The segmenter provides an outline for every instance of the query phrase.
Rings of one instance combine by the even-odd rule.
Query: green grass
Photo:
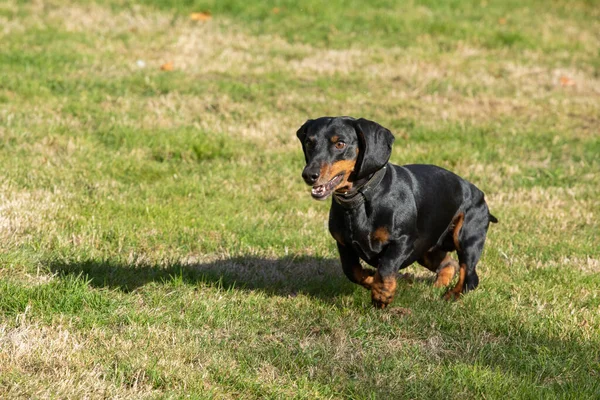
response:
[[[0,241],[0,394],[2,398],[367,398],[597,398],[600,394],[600,241],[598,234],[600,172],[600,8],[596,1],[414,1],[340,2],[142,1],[71,2],[57,0],[41,3],[11,1],[0,4]],[[409,267],[391,307],[383,311],[371,309],[369,292],[348,282],[341,272],[335,245],[326,228],[328,204],[313,201],[300,176],[304,160],[294,132],[306,119],[324,115],[350,115],[376,120],[396,133],[393,163],[433,163],[451,169],[481,187],[499,224],[491,226],[485,253],[479,267],[481,286],[457,303],[444,303],[441,289],[432,288],[432,274],[417,266]],[[209,10],[213,18],[207,22],[191,21],[189,13]],[[174,71],[161,71],[160,66],[172,61]]]

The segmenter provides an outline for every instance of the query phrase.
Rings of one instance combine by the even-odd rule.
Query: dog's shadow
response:
[[[164,284],[178,280],[191,285],[205,284],[222,287],[223,289],[260,290],[268,295],[279,296],[293,296],[304,294],[324,300],[331,301],[338,296],[351,294],[356,288],[344,275],[337,259],[331,259],[305,256],[299,257],[288,256],[274,259],[252,256],[242,256],[209,261],[201,261],[187,260],[183,262],[173,262],[164,264],[138,263],[121,263],[113,261],[100,261],[96,260],[49,262],[49,269],[59,277],[74,276],[81,276],[93,287],[114,289],[124,292],[132,292],[150,283]]]

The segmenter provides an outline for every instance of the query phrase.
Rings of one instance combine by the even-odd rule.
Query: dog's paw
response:
[[[372,302],[373,306],[379,309],[383,309],[392,302],[393,298],[396,288],[397,284],[395,276],[387,277],[383,277],[378,273],[376,273],[373,278],[373,282],[371,290],[371,294]]]
[[[383,309],[387,307],[392,301],[393,300],[393,296],[381,296],[378,294],[372,293],[372,303],[375,308],[379,309]]]

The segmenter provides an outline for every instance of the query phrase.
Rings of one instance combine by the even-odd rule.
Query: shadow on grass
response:
[[[493,311],[503,309],[506,301],[498,296],[487,299],[486,305],[449,303],[417,295],[431,289],[420,285],[408,285],[398,295],[397,303],[411,307],[415,311],[399,319],[383,310],[376,316],[352,315],[347,318],[364,319],[372,331],[386,337],[392,329],[410,336],[429,338],[422,341],[414,341],[418,346],[398,354],[389,351],[386,363],[360,351],[352,354],[362,362],[353,367],[363,379],[346,390],[350,398],[395,398],[400,390],[408,398],[459,397],[465,387],[493,398],[538,398],[569,397],[578,393],[584,398],[594,398],[600,387],[597,380],[598,340],[566,339],[554,335],[551,321],[540,320],[537,324],[523,324],[525,310],[513,314]],[[328,303],[335,303],[342,296],[351,294],[358,287],[349,282],[342,272],[338,260],[311,257],[270,259],[248,256],[205,262],[174,263],[166,265],[134,265],[110,261],[54,262],[49,268],[61,277],[83,276],[95,287],[131,292],[150,284],[166,284],[179,281],[189,285],[207,284],[230,289],[260,290],[268,295],[281,296],[304,294]],[[415,368],[431,368],[436,372],[418,376],[410,380],[403,379]],[[278,342],[261,353],[267,359],[280,351]],[[327,385],[333,377],[325,373],[315,379]],[[297,371],[297,366],[283,364],[282,370]],[[415,351],[419,359],[407,359],[407,353]],[[417,279],[418,283],[428,283],[430,279]],[[354,382],[349,378],[340,378],[346,383]],[[382,375],[388,376],[387,380],[379,380]],[[279,357],[271,361],[278,365]]]
[[[61,277],[70,276],[85,276],[91,286],[115,289],[125,292],[130,292],[152,282],[163,283],[179,280],[187,284],[195,285],[201,283],[221,286],[225,289],[233,288],[251,290],[260,290],[269,295],[292,296],[301,293],[326,300],[339,295],[352,293],[354,288],[344,275],[338,260],[312,257],[287,257],[272,259],[250,256],[244,256],[205,262],[172,263],[167,265],[135,265],[110,261],[85,260],[80,262],[70,261],[49,263],[49,269]]]

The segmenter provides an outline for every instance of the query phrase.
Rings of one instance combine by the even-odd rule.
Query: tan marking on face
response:
[[[383,277],[377,272],[373,278],[373,283],[371,288],[372,292],[372,300],[375,307],[380,308],[384,308],[392,302],[395,292],[397,285],[396,277],[394,275],[387,277]]]
[[[372,239],[378,241],[382,243],[384,243],[388,242],[390,234],[387,228],[382,226],[382,227],[377,228],[372,234]]]
[[[335,135],[331,137],[330,140],[332,143],[336,143],[339,139],[339,136],[337,135]]]
[[[454,218],[453,222],[454,226],[453,231],[453,240],[455,247],[457,251],[460,251],[460,247],[459,236],[464,220],[464,213],[460,213]]]
[[[321,167],[320,172],[320,176],[319,180],[317,184],[320,185],[325,184],[339,174],[342,173],[344,174],[342,179],[338,185],[333,190],[341,190],[339,189],[349,190],[353,184],[348,181],[351,174],[354,170],[356,160],[340,160],[342,161],[337,161],[332,164],[325,164]]]

